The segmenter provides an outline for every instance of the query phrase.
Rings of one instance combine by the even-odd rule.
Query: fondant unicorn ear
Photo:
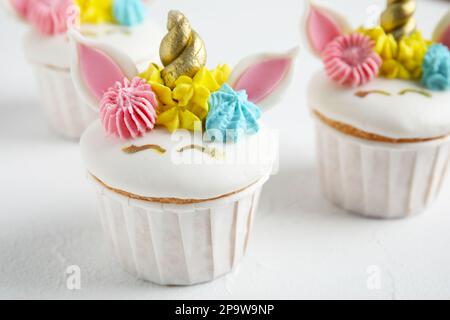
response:
[[[248,57],[242,60],[235,68],[230,77],[229,83],[235,91],[246,90],[249,101],[255,103],[264,111],[268,110],[276,104],[281,98],[292,79],[293,68],[295,59],[298,53],[298,47],[297,47],[284,54],[261,54]]]
[[[329,43],[339,36],[348,32],[352,29],[350,25],[345,18],[330,9],[322,7],[312,3],[311,0],[306,0],[306,7],[302,21],[301,32],[305,42],[313,54],[320,57],[321,53]]]
[[[68,33],[71,43],[72,58],[71,71],[74,84],[78,92],[89,105],[89,106],[98,111],[98,104],[104,93],[109,87],[113,86],[115,82],[121,81],[125,78],[131,79],[138,75],[138,71],[136,65],[127,55],[108,45],[84,38],[76,29],[70,29]]]
[[[436,28],[433,34],[433,40],[437,42],[441,43],[445,45],[450,49],[450,9],[445,16],[441,19]]]

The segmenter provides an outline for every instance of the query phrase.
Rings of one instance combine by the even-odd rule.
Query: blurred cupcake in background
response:
[[[54,130],[65,138],[78,139],[89,124],[96,118],[96,114],[84,106],[84,102],[79,98],[74,88],[70,74],[70,45],[66,34],[68,27],[76,25],[82,34],[86,37],[116,48],[121,48],[138,66],[158,55],[158,40],[161,36],[161,32],[148,17],[148,1],[132,0],[6,0],[7,8],[14,12],[16,17],[31,27],[24,39],[25,53],[34,70],[39,86],[40,100],[50,125]]]
[[[372,28],[360,28],[352,29],[343,17],[329,9],[312,4],[307,7],[304,22],[304,34],[310,51],[323,61],[324,68],[315,73],[309,83],[308,92],[308,102],[316,122],[318,163],[323,193],[330,201],[347,210],[367,217],[384,219],[405,218],[424,211],[439,195],[450,161],[450,39],[450,12],[442,18],[435,30],[433,40],[427,40],[416,26],[414,15],[417,6],[415,0],[387,1],[387,6],[380,17],[380,25]]]

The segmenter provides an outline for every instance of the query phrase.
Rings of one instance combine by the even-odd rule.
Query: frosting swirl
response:
[[[440,44],[433,44],[428,50],[423,62],[423,68],[422,84],[426,87],[432,90],[446,90],[450,89],[450,53],[449,49],[445,46]]]
[[[64,33],[68,30],[68,24],[74,24],[79,15],[79,22],[87,24],[115,23],[126,26],[134,26],[143,22],[145,17],[145,9],[141,0],[40,0],[4,0],[10,1],[11,5],[18,14],[25,19],[40,33],[47,36],[52,36]]]
[[[246,135],[256,134],[260,128],[258,122],[261,116],[261,111],[256,105],[247,100],[248,97],[245,91],[235,92],[229,85],[224,84],[219,91],[212,94],[209,100],[210,111],[206,119],[206,124],[207,136],[212,139],[225,142],[236,142],[242,137]]]
[[[106,132],[110,135],[126,139],[135,138],[142,135],[147,131],[153,129],[156,121],[156,111],[157,103],[156,96],[152,90],[150,85],[143,79],[136,77],[130,81],[125,78],[122,82],[118,82],[112,87],[107,90],[100,101],[100,117]]]
[[[178,129],[195,130],[195,124],[203,122],[209,110],[208,100],[212,92],[219,90],[222,84],[227,81],[231,71],[227,65],[219,65],[215,70],[209,70],[205,67],[201,68],[193,78],[186,76],[181,76],[175,82],[173,90],[167,86],[161,76],[161,68],[157,65],[152,63],[146,71],[140,74],[141,77],[147,80],[156,94],[159,101],[157,125],[165,126],[171,133]]]
[[[143,22],[145,17],[145,10],[141,0],[115,0],[113,7],[113,14],[115,19],[120,25],[129,26],[134,26],[139,24]]]
[[[375,43],[375,50],[383,60],[383,63],[380,70],[380,75],[392,79],[398,78],[405,80],[419,80],[422,74],[422,67],[423,59],[428,49],[430,42],[424,39],[420,31],[414,31],[411,35],[402,37],[398,42],[392,34],[387,34],[380,26],[372,29],[360,29],[359,31],[369,36]]]
[[[76,4],[79,6],[80,12],[80,22],[83,23],[93,24],[106,23],[110,23],[114,21],[112,13],[113,0],[76,0]]]
[[[24,6],[26,9],[27,18],[31,25],[41,34],[49,36],[60,34],[66,32],[68,27],[67,24],[70,13],[70,9],[73,4],[72,0],[63,0],[59,1],[45,0],[32,0],[34,1],[29,1],[28,6]]]
[[[145,18],[145,8],[141,0],[75,0],[80,9],[80,19],[81,23],[95,24],[110,23],[114,23],[125,26],[134,26],[143,22]]]
[[[322,55],[327,73],[331,79],[340,84],[353,87],[362,85],[370,81],[378,75],[379,69],[382,63],[380,56],[373,51],[373,43],[369,37],[354,32],[353,34],[340,36],[327,45]]]

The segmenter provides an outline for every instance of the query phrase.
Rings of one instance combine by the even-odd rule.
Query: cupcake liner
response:
[[[118,259],[125,270],[138,278],[162,285],[191,285],[211,281],[232,271],[247,252],[253,222],[262,186],[268,178],[268,176],[247,189],[236,194],[217,200],[194,204],[165,204],[135,200],[111,191],[95,180],[91,179],[96,186],[100,213],[103,228],[108,237]]]
[[[401,144],[391,144],[359,139],[339,132],[316,119],[317,145],[319,168],[322,189],[326,197],[335,204],[347,210],[367,217],[388,219],[392,218],[402,218],[419,213],[425,209],[438,196],[448,168],[450,151],[449,147],[450,143],[448,138],[419,143]]]
[[[70,70],[60,69],[33,63],[33,69],[38,82],[41,104],[44,110],[49,123],[53,130],[68,139],[76,139],[80,138],[85,129],[96,119],[98,118],[98,114],[87,106],[78,95],[72,82]]]

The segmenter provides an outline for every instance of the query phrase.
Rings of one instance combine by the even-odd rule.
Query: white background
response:
[[[377,299],[450,298],[450,189],[448,184],[438,202],[423,215],[400,221],[385,221],[367,220],[341,211],[323,199],[320,193],[315,165],[314,127],[305,102],[306,84],[313,71],[321,68],[321,63],[302,49],[293,84],[283,103],[265,115],[265,121],[281,133],[281,169],[266,185],[255,226],[250,253],[235,273],[208,284],[191,287],[161,287],[134,279],[122,271],[116,262],[104,238],[96,211],[94,192],[84,177],[77,144],[60,139],[48,130],[39,106],[34,78],[22,52],[21,39],[26,28],[2,16],[0,25],[0,298],[40,298],[221,299],[373,298]],[[299,20],[305,6],[301,0],[279,0],[275,1],[245,0],[208,1],[204,0],[160,0],[152,9],[151,16],[164,28],[168,9],[177,8],[185,12],[206,43],[209,55],[209,67],[224,62],[232,65],[245,55],[260,51],[283,51],[299,43]],[[367,8],[374,4],[384,8],[385,0],[320,1],[347,14],[355,27],[367,20]],[[422,31],[429,38],[436,22],[450,6],[447,1],[420,1],[417,16]],[[70,292],[66,287],[65,269],[71,265],[81,266],[82,290]],[[367,285],[371,265],[380,272],[380,289],[371,291]]]

